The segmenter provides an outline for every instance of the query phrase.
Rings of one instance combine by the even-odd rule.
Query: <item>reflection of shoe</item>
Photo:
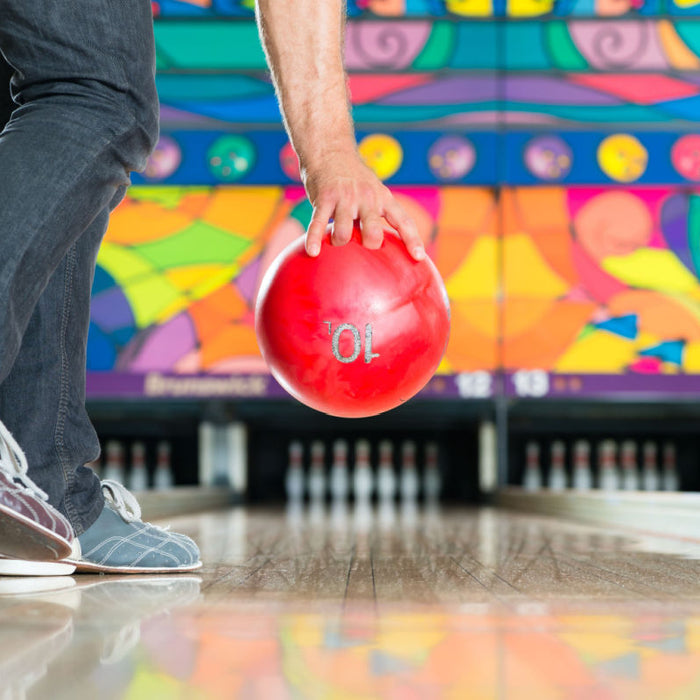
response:
[[[162,616],[167,627],[167,613],[179,607],[195,602],[199,597],[201,580],[198,576],[179,575],[174,576],[44,577],[0,579],[0,589],[5,582],[36,587],[43,584],[46,589],[26,590],[24,596],[0,597],[0,698],[11,700],[29,697],[45,698],[62,697],[100,697],[105,694],[105,677],[100,674],[100,668],[121,662],[128,664],[117,672],[107,672],[107,688],[113,692],[125,670],[131,668],[135,662],[126,660],[139,644],[149,645],[141,641],[141,625],[149,618]],[[59,586],[68,584],[72,588],[49,590],[45,585],[53,583]],[[173,652],[167,644],[162,653],[169,658]]]
[[[5,426],[0,421],[0,553],[17,558],[49,561],[53,561],[69,555],[71,548],[70,543],[73,539],[73,533],[70,525],[64,517],[48,503],[48,496],[34,484],[27,474],[27,463],[25,455]]]
[[[99,628],[119,626],[146,619],[193,602],[200,596],[201,577],[195,576],[169,576],[147,577],[130,575],[110,577],[92,577],[88,579],[81,577],[74,578],[81,593],[81,602],[78,614],[78,620],[81,627],[85,625]],[[83,584],[82,580],[91,582]]]
[[[106,505],[97,521],[74,541],[73,552],[67,562],[77,565],[77,572],[129,573],[167,573],[192,571],[201,567],[198,546],[188,537],[141,521],[141,512],[137,500],[118,482],[106,480],[101,483]]]
[[[30,600],[13,598],[0,599],[0,675],[1,683],[0,698],[25,698],[28,690],[46,675],[48,666],[71,642],[73,631],[73,610],[71,606],[65,606],[48,599],[35,598]],[[60,582],[71,582],[73,579],[60,578]],[[46,582],[48,578],[28,580]]]
[[[110,665],[121,661],[141,641],[141,623],[148,619],[193,602],[199,597],[201,581],[199,577],[177,575],[142,578],[133,576],[116,578],[110,577],[97,583],[82,586],[78,577],[78,587],[81,593],[81,602],[74,621],[76,629],[82,636],[89,635],[92,629],[95,633],[95,651],[99,651],[99,665]]]
[[[35,576],[23,577],[14,575],[0,579],[0,597],[5,596],[32,596],[48,594],[56,592],[62,593],[70,589],[74,589],[76,586],[74,579],[64,575],[56,576]]]
[[[5,576],[63,576],[72,574],[75,570],[75,565],[64,562],[48,561],[50,562],[14,559],[8,558],[0,555],[0,577]]]

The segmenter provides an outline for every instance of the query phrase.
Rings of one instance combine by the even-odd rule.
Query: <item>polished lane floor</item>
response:
[[[78,576],[60,579],[0,579],[0,698],[344,698],[465,698],[532,699],[700,698],[700,541],[650,537],[492,509],[344,508],[302,507],[274,510],[237,509],[172,520],[172,526],[198,539],[206,566],[196,575],[145,577]]]

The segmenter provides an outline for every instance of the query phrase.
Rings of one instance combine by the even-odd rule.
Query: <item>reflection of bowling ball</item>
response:
[[[419,262],[412,260],[397,235],[387,232],[380,250],[369,250],[362,245],[358,227],[347,246],[334,247],[326,234],[320,255],[314,259],[305,253],[303,237],[289,245],[272,264],[263,278],[256,306],[256,332],[261,351],[273,375],[290,394],[312,408],[335,416],[362,417],[384,412],[408,400],[428,382],[437,368],[445,350],[449,333],[449,302],[438,271],[429,259]]]
[[[693,134],[689,134],[679,138],[672,147],[671,158],[672,164],[680,175],[689,180],[696,181],[700,181],[700,135]]]
[[[443,136],[433,143],[428,152],[428,162],[431,172],[438,178],[444,180],[458,180],[465,176],[473,167],[476,161],[476,153],[473,145],[467,138],[456,136]]]
[[[573,156],[571,148],[561,137],[545,135],[532,139],[525,148],[524,157],[525,163],[529,171],[536,177],[543,180],[551,181],[563,179],[570,173],[573,162]]]
[[[279,155],[281,168],[285,175],[290,179],[297,182],[301,181],[300,167],[298,157],[291,144],[288,142],[281,150]]]
[[[648,155],[646,150],[639,140],[632,135],[624,134],[615,134],[605,138],[599,146],[597,154],[599,165],[605,174],[613,180],[626,183],[635,181],[643,175],[647,167]]]
[[[149,158],[144,173],[145,177],[154,180],[159,180],[167,178],[175,172],[181,163],[181,150],[176,140],[169,136],[163,134],[160,138],[153,152]]]
[[[226,135],[216,140],[207,151],[207,161],[210,171],[217,179],[228,182],[237,181],[247,174],[252,168],[255,162],[256,155],[254,146],[248,138],[240,135]]]
[[[403,151],[398,141],[389,135],[381,134],[371,134],[362,139],[358,145],[358,150],[364,161],[374,172],[380,180],[384,180],[389,178],[397,172],[403,162]]]

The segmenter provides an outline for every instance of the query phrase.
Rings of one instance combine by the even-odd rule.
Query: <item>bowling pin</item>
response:
[[[289,444],[288,451],[288,465],[285,477],[285,487],[287,498],[290,502],[298,503],[303,500],[304,492],[303,450],[302,442],[294,441]]]
[[[370,461],[370,443],[366,440],[358,440],[355,444],[355,459],[353,479],[354,497],[357,502],[366,503],[371,500],[374,489],[374,481]]]
[[[657,447],[655,443],[651,442],[645,442],[643,446],[643,461],[642,484],[643,490],[648,491],[656,491],[659,487],[659,480],[657,460]]]
[[[401,498],[405,501],[414,501],[417,499],[419,490],[419,480],[416,467],[416,447],[415,442],[408,440],[403,442],[402,447],[401,478],[400,488],[401,492]]]
[[[664,445],[663,452],[663,489],[666,491],[678,491],[680,487],[677,469],[677,458],[675,444],[668,442]]]
[[[326,515],[325,506],[325,502],[322,498],[312,497],[309,501],[307,514],[309,526],[313,529],[324,527],[323,526]]]
[[[377,507],[377,523],[381,531],[391,531],[396,523],[397,509],[395,501],[380,497]]]
[[[105,452],[106,450],[106,458],[104,474],[104,479],[116,481],[123,484],[125,482],[124,449],[122,443],[115,440],[111,440],[106,443]]]
[[[580,491],[592,489],[592,476],[590,462],[590,443],[585,440],[579,440],[575,442],[573,450],[573,488]]]
[[[310,500],[314,502],[321,502],[325,499],[326,493],[325,454],[325,446],[323,442],[319,441],[312,442],[310,450],[311,456],[310,466],[308,474],[307,490]]]
[[[129,475],[129,482],[128,486],[130,490],[136,492],[145,491],[148,487],[148,475],[145,458],[146,452],[144,442],[138,441],[132,444],[131,449],[131,469]]]
[[[550,449],[550,469],[548,477],[548,488],[553,491],[562,491],[566,489],[567,485],[567,477],[565,469],[565,445],[563,441],[558,440],[553,442]]]
[[[394,469],[393,458],[393,446],[390,441],[386,440],[379,443],[379,463],[377,473],[377,492],[378,498],[382,501],[393,501],[396,495],[397,487],[397,481]]]
[[[423,488],[426,501],[431,503],[435,503],[439,501],[442,487],[442,480],[439,465],[439,459],[438,444],[435,442],[428,442],[425,447],[425,461],[423,477]]]
[[[174,483],[171,465],[171,444],[167,441],[160,441],[157,446],[157,456],[156,467],[154,477],[154,488],[157,490],[166,490],[172,488]]]
[[[329,517],[331,526],[333,530],[344,535],[348,535],[349,513],[347,495],[342,498],[333,497],[330,507],[330,513]]]
[[[332,499],[337,502],[347,500],[349,493],[348,454],[348,443],[344,440],[340,439],[333,442],[333,459],[330,473],[329,484]]]
[[[536,491],[542,489],[542,478],[540,462],[540,448],[538,442],[529,442],[526,446],[526,462],[523,483],[523,488],[527,491]]]
[[[629,440],[622,442],[621,449],[622,489],[628,491],[632,491],[639,490],[639,476],[637,460],[637,446],[635,442]]]
[[[616,458],[617,449],[616,444],[613,440],[605,440],[599,443],[598,448],[599,480],[599,489],[606,491],[611,491],[618,490],[620,486],[620,482]]]

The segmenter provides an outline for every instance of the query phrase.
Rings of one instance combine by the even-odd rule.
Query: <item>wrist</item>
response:
[[[356,142],[353,135],[353,137],[340,141],[336,141],[319,145],[310,144],[308,150],[300,149],[298,155],[301,169],[303,173],[310,173],[327,168],[329,163],[339,163],[356,161],[361,159],[358,152]]]

